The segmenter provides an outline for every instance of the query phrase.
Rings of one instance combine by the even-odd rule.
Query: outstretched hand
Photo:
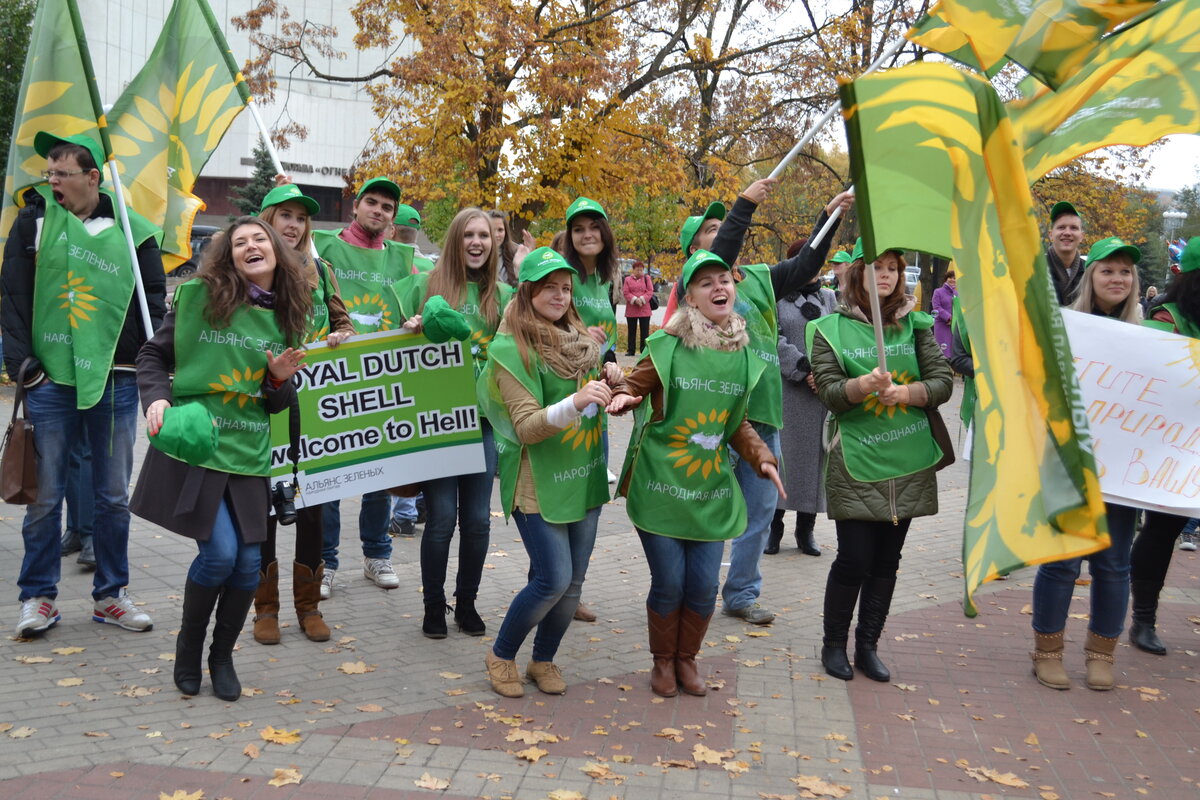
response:
[[[607,406],[606,411],[611,415],[618,416],[639,405],[642,401],[643,397],[626,394],[619,394],[614,396]]]
[[[287,348],[276,357],[270,350],[265,351],[270,376],[276,381],[283,382],[290,380],[300,369],[307,354],[303,348]]]

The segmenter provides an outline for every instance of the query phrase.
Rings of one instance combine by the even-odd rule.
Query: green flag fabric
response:
[[[943,63],[921,62],[842,84],[840,91],[847,128],[860,223],[867,260],[893,247],[912,248],[954,259],[963,313],[971,332],[977,394],[970,488],[964,535],[964,607],[969,616],[976,613],[971,594],[981,584],[1023,566],[1087,554],[1108,546],[1105,512],[1069,346],[1042,252],[1033,204],[1010,121],[994,89],[984,80]]]
[[[109,117],[111,121],[110,138],[128,199],[132,206],[165,231],[162,246],[164,268],[169,272],[191,257],[190,230],[195,216],[206,204],[191,192],[202,168],[250,97],[245,81],[205,0],[175,0],[147,63],[114,104]]]

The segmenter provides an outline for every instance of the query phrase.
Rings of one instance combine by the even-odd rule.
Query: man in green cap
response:
[[[358,334],[400,328],[400,306],[392,285],[412,272],[412,249],[389,239],[400,198],[399,186],[385,177],[374,177],[364,182],[353,204],[351,224],[338,231],[313,231],[313,239],[319,255],[331,265],[338,280],[341,296]],[[364,560],[364,577],[384,589],[396,589],[400,583],[391,562],[392,547],[388,532],[390,498],[386,490],[363,494],[359,517],[359,530]],[[341,524],[339,500],[324,504],[324,528],[323,557],[325,567],[320,595],[322,600],[330,598],[339,563],[338,554]]]
[[[1051,209],[1050,243],[1046,251],[1046,258],[1059,305],[1066,306],[1073,302],[1085,267],[1085,260],[1080,252],[1083,236],[1083,226],[1081,217],[1073,205],[1065,200],[1054,203]]]
[[[128,494],[138,413],[138,393],[134,369],[137,352],[148,337],[135,299],[135,269],[140,270],[152,324],[157,328],[165,314],[165,280],[159,248],[160,231],[130,208],[128,213],[136,249],[136,264],[131,258],[112,194],[102,187],[103,154],[97,141],[86,135],[60,136],[44,131],[35,135],[35,152],[47,159],[46,181],[24,192],[24,204],[9,234],[0,271],[0,323],[5,343],[4,356],[9,375],[16,378],[26,363],[27,412],[35,427],[39,489],[38,501],[28,505],[22,528],[25,553],[18,581],[21,609],[16,634],[26,637],[46,630],[61,619],[55,603],[60,572],[60,524],[70,452],[86,436],[92,464],[92,484],[84,489],[94,496],[93,542],[96,564],[93,580],[94,620],[134,631],[150,630],[153,621],[127,594],[129,521]]]
[[[434,267],[436,262],[422,254],[417,243],[417,235],[422,226],[422,219],[416,209],[409,205],[401,204],[397,206],[392,234],[393,240],[412,248],[413,254],[413,266],[414,272],[430,272]]]

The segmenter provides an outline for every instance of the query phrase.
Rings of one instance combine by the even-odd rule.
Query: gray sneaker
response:
[[[320,600],[327,600],[331,598],[333,591],[334,581],[337,570],[328,568],[324,569],[320,590]]]
[[[1181,540],[1178,549],[1184,551],[1197,551],[1197,534],[1191,533],[1183,533],[1181,536]]]
[[[381,588],[388,590],[398,588],[400,581],[394,570],[390,558],[375,558],[365,557],[364,562],[364,577],[371,581]]]
[[[29,639],[33,634],[46,631],[60,620],[60,615],[53,599],[43,596],[30,598],[23,601],[19,620],[16,627],[17,636]]]
[[[93,621],[100,623],[113,624],[126,630],[139,632],[152,630],[153,625],[152,618],[145,612],[136,606],[133,599],[128,593],[127,589],[121,589],[116,596],[99,599],[94,601]]]
[[[723,607],[722,612],[724,615],[738,618],[755,625],[767,625],[772,623],[775,618],[775,613],[768,610],[757,604],[739,609],[727,607]]]

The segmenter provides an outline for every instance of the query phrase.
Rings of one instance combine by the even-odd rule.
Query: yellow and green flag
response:
[[[976,614],[971,595],[980,584],[1021,567],[1087,554],[1109,546],[1105,510],[1069,346],[1041,248],[1033,204],[1012,126],[994,89],[983,79],[945,64],[922,62],[844,83],[840,88],[865,253],[870,258],[889,247],[913,248],[955,260],[962,309],[971,333],[977,392],[970,486],[963,549],[966,614]]]
[[[87,134],[101,141],[91,95],[91,73],[86,44],[72,20],[78,15],[73,0],[40,0],[36,10],[18,100],[4,186],[3,209],[0,219],[0,248],[6,238],[24,201],[21,195],[32,185],[43,182],[42,174],[47,162],[34,151],[34,137],[39,131],[46,130],[64,136]]]
[[[1200,0],[1164,0],[1142,17],[1106,39],[1074,75],[1055,92],[1040,92],[1033,100],[1012,102],[1010,114],[1024,157],[1027,182],[1032,183],[1059,166],[1100,147],[1115,145],[1143,146],[1171,133],[1200,133]]]
[[[191,192],[199,173],[233,121],[250,100],[249,91],[206,0],[175,0],[149,60],[121,95],[110,112],[112,145],[129,201],[137,211],[164,230],[163,263],[168,272],[191,257],[190,230],[196,214],[206,205]]]

